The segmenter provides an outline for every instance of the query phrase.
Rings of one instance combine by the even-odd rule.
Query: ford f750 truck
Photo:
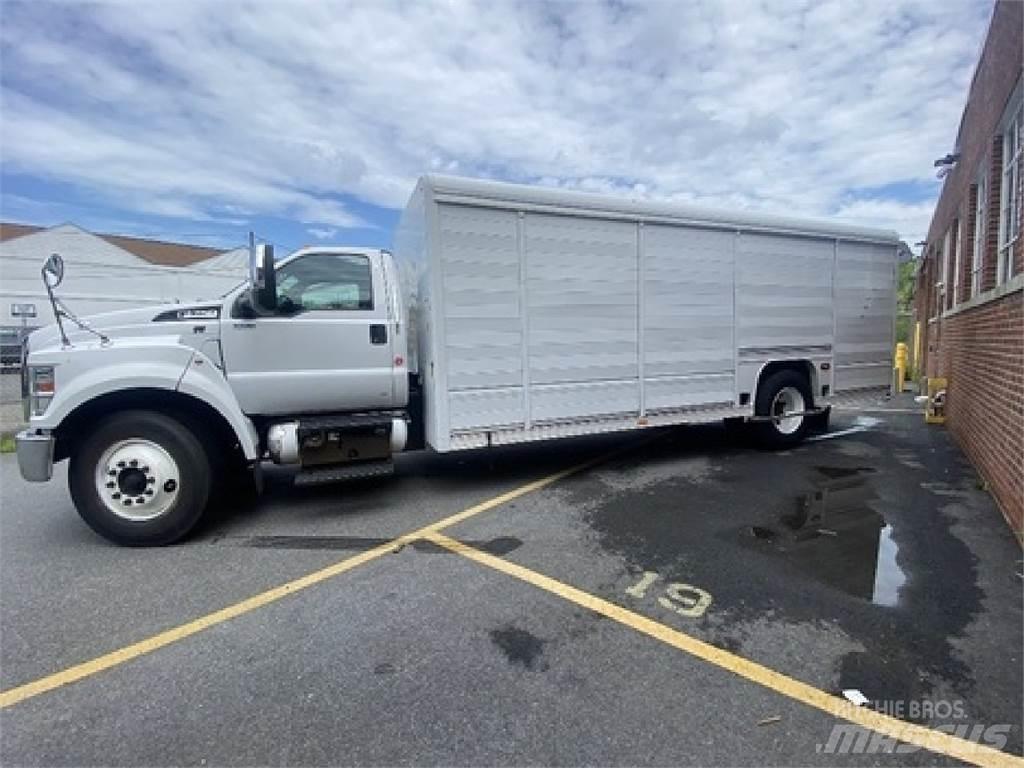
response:
[[[115,312],[80,321],[53,295],[58,323],[33,333],[26,347],[23,380],[29,427],[16,438],[21,473],[29,481],[49,481],[54,463],[69,459],[69,491],[79,514],[95,531],[118,544],[159,545],[180,540],[197,523],[218,485],[244,476],[257,483],[261,461],[297,465],[296,483],[331,482],[390,473],[395,452],[426,447],[445,452],[613,431],[736,418],[748,420],[770,446],[793,446],[835,395],[886,389],[891,379],[897,242],[895,233],[853,226],[647,202],[476,180],[429,176],[419,181],[396,230],[394,251],[341,247],[305,248],[275,262],[271,248],[254,249],[249,281],[218,300]],[[52,257],[43,271],[49,289],[59,284],[63,262]]]

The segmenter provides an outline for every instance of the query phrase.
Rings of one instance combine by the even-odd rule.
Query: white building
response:
[[[142,305],[213,298],[223,294],[244,280],[247,273],[247,248],[228,251],[114,235],[97,235],[70,224],[41,228],[24,225],[0,224],[0,325],[6,331],[23,326],[22,314],[28,315],[23,322],[30,328],[52,323],[53,317],[40,274],[41,265],[50,254],[59,253],[65,262],[65,278],[57,293],[71,310],[82,316]]]

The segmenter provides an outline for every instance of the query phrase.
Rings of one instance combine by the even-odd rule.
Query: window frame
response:
[[[1019,85],[1007,111],[1008,117],[1004,122],[1005,126],[1002,132],[1001,196],[999,218],[999,225],[996,272],[996,286],[1013,278],[1013,267],[1012,248],[1021,235],[1020,191],[1021,173],[1024,157],[1024,106]]]
[[[946,230],[941,241],[940,252],[941,263],[939,287],[939,314],[943,314],[948,308],[947,303],[950,296],[949,292],[950,250],[951,228]]]
[[[971,285],[971,297],[979,294],[981,287],[981,276],[984,265],[984,256],[988,186],[988,174],[983,165],[978,174],[976,187],[975,214],[975,220],[972,256]]]
[[[961,249],[962,239],[962,234],[960,230],[960,220],[958,216],[953,222],[950,228],[954,242],[953,246],[952,297],[952,306],[955,307],[959,305],[961,299],[960,292],[959,277],[962,266],[962,253]]]
[[[369,301],[368,306],[364,306],[361,298],[357,307],[328,306],[324,307],[308,307],[297,303],[295,310],[287,314],[291,315],[302,314],[310,312],[337,312],[352,313],[356,312],[371,313],[377,308],[377,292],[374,285],[374,273],[372,260],[365,254],[313,251],[308,253],[304,253],[277,268],[276,282],[278,287],[278,304],[281,300],[280,288],[283,271],[286,277],[288,268],[306,259],[318,258],[360,260],[365,266],[367,274],[367,284],[369,291]],[[306,291],[310,290],[316,284],[312,282]]]

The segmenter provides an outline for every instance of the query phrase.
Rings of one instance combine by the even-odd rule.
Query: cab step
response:
[[[359,462],[303,469],[294,477],[294,486],[307,486],[339,482],[391,475],[394,471],[394,462],[390,459]]]

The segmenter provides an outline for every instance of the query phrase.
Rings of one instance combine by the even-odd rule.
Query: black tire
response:
[[[95,532],[114,543],[130,546],[161,546],[180,541],[196,524],[202,515],[210,493],[211,471],[206,451],[194,433],[180,422],[161,413],[142,410],[131,410],[114,414],[100,423],[89,436],[80,442],[70,457],[69,486],[72,498],[81,517]],[[96,474],[105,453],[119,443],[133,438],[144,440],[159,447],[172,458],[178,476],[170,486],[164,481],[164,490],[173,495],[168,507],[157,516],[149,520],[129,519],[114,513],[100,496]],[[111,478],[111,482],[121,483],[120,476]]]
[[[786,369],[771,375],[759,385],[755,401],[755,415],[761,417],[771,415],[772,406],[780,392],[787,388],[792,388],[798,391],[804,400],[804,409],[811,409],[813,402],[811,390],[807,377],[794,370]],[[798,427],[788,432],[782,430],[778,422],[772,421],[759,421],[754,423],[754,430],[758,443],[762,448],[773,450],[790,448],[800,443],[805,437],[810,427],[810,417],[803,416]]]

